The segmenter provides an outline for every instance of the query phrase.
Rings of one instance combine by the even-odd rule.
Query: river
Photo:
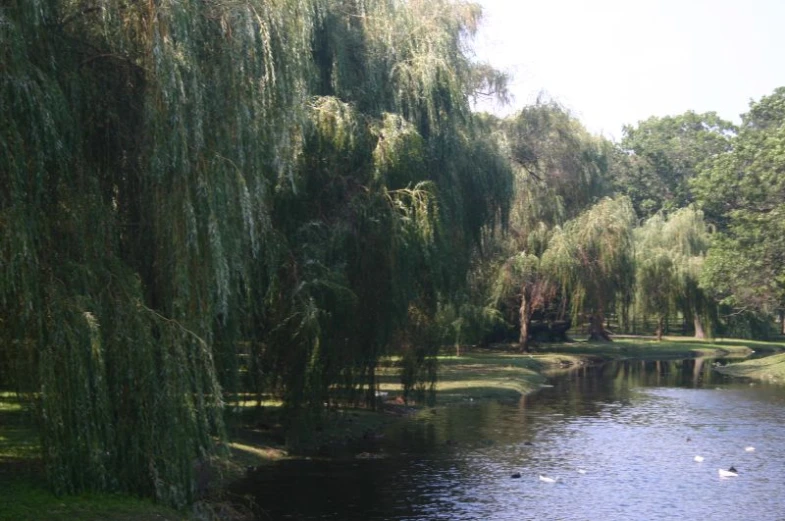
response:
[[[342,457],[326,460],[292,460],[275,463],[244,482],[242,490],[253,495],[260,510],[259,519],[334,520],[676,520],[785,520],[785,391],[779,387],[730,379],[712,371],[712,360],[660,362],[618,362],[582,369],[552,378],[548,387],[515,403],[475,402],[436,410],[399,423],[382,438],[356,450],[381,456],[373,459]],[[717,469],[737,468],[738,478],[720,478]],[[542,482],[540,475],[556,479],[555,483]],[[693,460],[697,454],[705,458],[701,463]]]

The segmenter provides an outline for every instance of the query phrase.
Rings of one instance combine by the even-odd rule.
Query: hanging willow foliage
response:
[[[223,392],[275,393],[285,400],[294,424],[316,412],[336,385],[373,401],[377,361],[403,344],[407,387],[433,385],[438,344],[433,318],[440,305],[460,289],[483,226],[506,220],[513,178],[497,144],[475,128],[468,101],[476,84],[498,84],[498,73],[470,63],[466,46],[479,18],[479,8],[468,3],[383,0],[159,0],[152,2],[57,0],[11,0],[0,8],[0,269],[0,384],[29,392],[40,402],[46,463],[51,482],[58,493],[91,489],[129,491],[181,506],[194,496],[194,463],[214,453],[223,433],[221,411]]]
[[[703,213],[691,206],[676,211],[666,217],[660,213],[654,215],[636,230],[636,259],[637,269],[636,300],[638,311],[643,314],[654,314],[658,316],[661,334],[661,322],[672,311],[679,310],[686,321],[693,320],[696,338],[704,338],[711,335],[716,315],[715,305],[699,285],[704,259],[710,244],[709,230],[703,218]]]
[[[630,305],[633,293],[635,269],[634,258],[633,227],[635,223],[635,214],[628,198],[620,197],[615,199],[605,198],[555,232],[543,257],[544,268],[560,285],[569,296],[572,305],[574,318],[579,319],[584,312],[590,317],[590,338],[597,340],[610,340],[604,328],[605,313],[615,305],[621,310]]]

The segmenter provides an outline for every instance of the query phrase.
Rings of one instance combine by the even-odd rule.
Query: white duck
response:
[[[699,463],[704,461],[704,457],[699,455],[697,455],[694,457],[694,461]]]
[[[722,469],[718,469],[719,476],[722,478],[734,477],[738,477],[738,473],[736,469],[732,466],[727,470]]]
[[[546,476],[540,475],[539,476],[539,480],[545,483],[556,483],[558,479],[559,478],[551,478]]]

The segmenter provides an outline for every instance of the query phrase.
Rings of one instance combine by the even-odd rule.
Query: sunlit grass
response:
[[[720,372],[731,376],[752,378],[781,384],[785,383],[785,353],[781,353],[761,358],[748,360],[716,368]]]
[[[19,459],[28,460],[40,457],[40,444],[38,434],[25,416],[25,412],[22,404],[15,393],[5,391],[0,393],[0,462]]]
[[[483,351],[467,353],[463,356],[443,356],[439,358],[440,365],[436,393],[437,404],[445,404],[478,399],[515,399],[539,389],[545,381],[545,373],[579,365],[583,363],[580,358],[561,354],[523,354]]]
[[[661,359],[684,358],[703,356],[716,357],[747,356],[757,349],[780,350],[781,346],[775,343],[752,342],[736,339],[725,339],[721,341],[676,337],[664,337],[662,341],[658,341],[648,338],[639,338],[622,336],[615,339],[612,343],[596,342],[579,342],[544,344],[538,348],[541,352],[562,353],[575,355],[594,356],[611,359]]]
[[[22,405],[17,396],[16,393],[6,391],[2,391],[0,394],[0,413],[5,412],[17,412],[22,411]]]

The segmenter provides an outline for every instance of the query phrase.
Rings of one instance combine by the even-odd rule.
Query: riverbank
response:
[[[778,354],[731,364],[715,368],[720,373],[735,377],[741,377],[778,384],[785,384],[785,353]]]
[[[593,357],[604,361],[628,359],[644,359],[653,360],[694,358],[699,357],[728,358],[741,358],[746,357],[757,351],[777,352],[785,350],[785,345],[772,342],[751,341],[740,339],[703,340],[681,337],[663,337],[663,341],[656,341],[655,337],[616,336],[611,343],[576,342],[555,344],[544,344],[538,348],[537,352],[550,353],[555,352],[584,357]]]
[[[622,337],[611,343],[572,342],[539,345],[532,353],[519,353],[517,345],[496,345],[486,349],[463,349],[462,356],[444,355],[439,357],[438,379],[435,390],[435,406],[440,407],[482,400],[517,400],[542,388],[550,375],[588,365],[616,360],[670,360],[701,357],[728,358],[745,358],[755,351],[764,350],[774,352],[785,350],[785,344],[729,339],[706,341],[680,337],[665,337],[661,342],[639,337]],[[328,410],[324,425],[308,439],[302,440],[303,452],[310,456],[321,456],[343,450],[357,439],[372,439],[399,417],[430,409],[426,400],[403,402],[403,391],[395,364],[391,363],[379,370],[379,390],[382,397],[378,412],[353,409]],[[278,459],[292,457],[286,450],[276,407],[267,407],[260,413],[249,410],[249,416],[255,421],[237,425],[231,433],[233,460],[240,463],[234,468],[257,467]]]
[[[282,458],[301,457],[288,453],[284,439],[280,406],[269,402],[263,408],[245,407],[228,426],[230,457],[212,465],[211,499],[191,512],[180,512],[156,505],[149,501],[120,495],[98,494],[58,498],[47,491],[38,454],[40,450],[30,417],[10,393],[0,396],[0,521],[61,521],[77,519],[87,521],[174,521],[248,518],[247,513],[237,509],[232,497],[226,495],[226,485],[246,472]],[[709,342],[670,337],[661,342],[632,337],[619,338],[611,344],[579,342],[541,345],[532,353],[518,353],[515,345],[500,345],[490,349],[465,350],[461,357],[447,355],[440,357],[438,381],[435,391],[436,406],[446,406],[481,400],[516,400],[543,387],[549,375],[594,363],[625,359],[673,359],[703,356],[718,357],[745,357],[753,351],[782,351],[785,347],[780,343],[728,340]],[[359,409],[332,409],[327,412],[324,424],[309,433],[310,438],[301,440],[305,453],[313,457],[328,456],[332,451],[351,450],[356,441],[373,440],[390,424],[402,416],[431,410],[422,403],[402,404],[402,391],[394,362],[380,372],[381,403],[378,412]],[[722,367],[722,372],[745,371],[740,376],[754,376],[757,371],[768,370],[772,381],[785,382],[785,354]]]

